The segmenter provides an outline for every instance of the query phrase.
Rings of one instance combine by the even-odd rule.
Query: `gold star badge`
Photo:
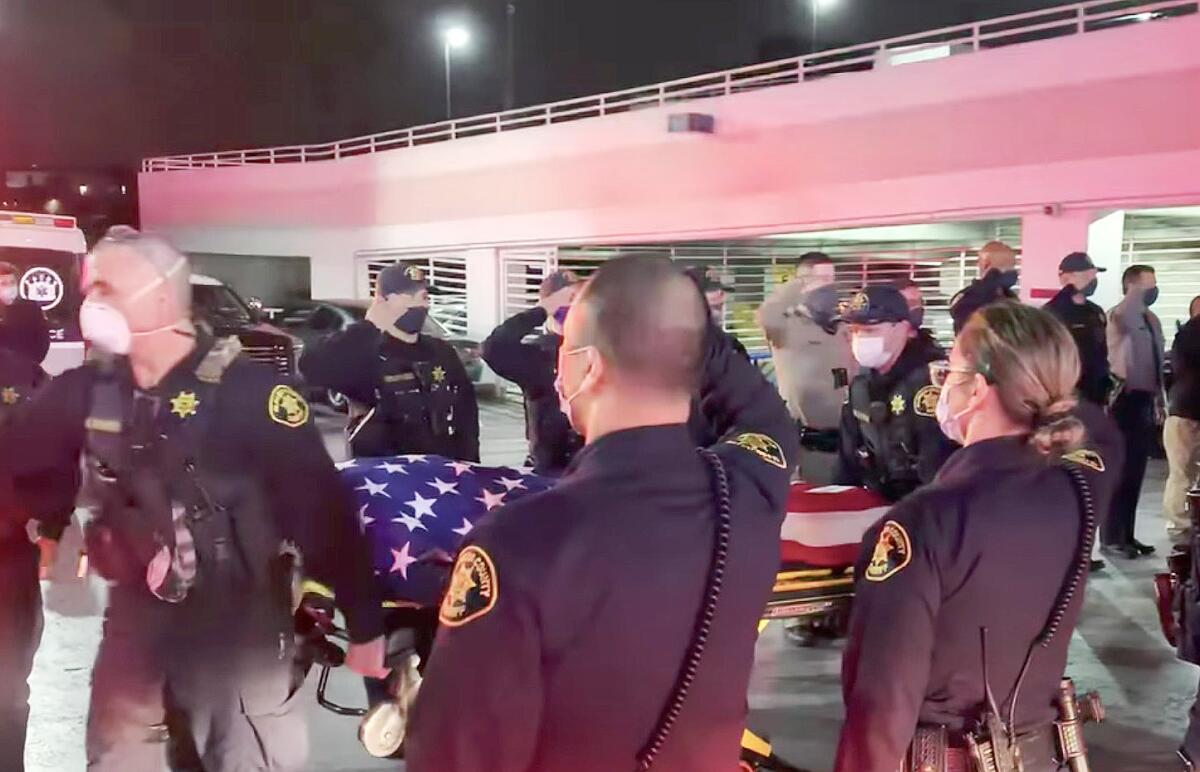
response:
[[[2,390],[0,390],[0,403],[7,405],[15,405],[20,398],[20,393],[13,387],[6,387]]]
[[[904,414],[906,407],[906,403],[902,394],[896,394],[892,397],[890,405],[892,413],[898,416]]]
[[[196,414],[199,402],[194,393],[189,391],[182,391],[174,397],[170,399],[171,408],[171,412],[182,420]]]
[[[444,382],[446,379],[446,371],[440,366],[436,366],[432,371],[432,377],[435,382],[440,383]]]

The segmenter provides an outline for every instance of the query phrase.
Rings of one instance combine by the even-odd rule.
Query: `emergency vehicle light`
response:
[[[68,216],[47,216],[30,213],[8,212],[0,211],[0,224],[9,223],[16,225],[29,225],[45,227],[65,228],[74,229],[77,224],[76,218]]]

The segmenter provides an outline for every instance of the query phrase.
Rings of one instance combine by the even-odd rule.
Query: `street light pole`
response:
[[[470,33],[463,27],[449,27],[443,33],[445,78],[446,100],[446,120],[451,120],[453,115],[452,102],[451,57],[451,50],[467,45],[470,39]]]
[[[449,36],[444,42],[445,83],[446,109],[446,120],[452,120],[452,94],[451,71],[451,46]]]

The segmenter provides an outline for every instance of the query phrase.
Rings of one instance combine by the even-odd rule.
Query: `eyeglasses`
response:
[[[936,387],[940,388],[944,386],[949,378],[950,374],[955,373],[967,375],[973,375],[977,373],[977,369],[969,367],[953,367],[949,360],[940,360],[929,363],[929,369],[931,384]]]

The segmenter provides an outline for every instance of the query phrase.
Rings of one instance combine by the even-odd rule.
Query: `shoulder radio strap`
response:
[[[1047,620],[1038,636],[1030,646],[1013,690],[1006,724],[1010,733],[1016,733],[1015,716],[1020,689],[1037,649],[1047,647],[1058,633],[1063,620],[1085,579],[1090,563],[1097,527],[1097,517],[1091,490],[1083,471],[1073,464],[1067,463],[1062,467],[1069,478],[1079,503],[1081,514],[1081,531],[1075,562],[1064,580]]]
[[[675,684],[650,738],[636,757],[636,772],[645,772],[651,768],[662,749],[681,713],[698,671],[716,615],[717,605],[722,591],[732,529],[732,517],[728,475],[720,458],[710,450],[702,449],[698,451],[710,468],[717,509],[717,522],[712,556],[702,605]]]

